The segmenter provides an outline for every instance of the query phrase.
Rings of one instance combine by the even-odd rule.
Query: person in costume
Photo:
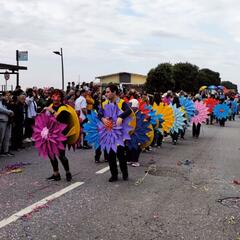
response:
[[[141,152],[141,148],[138,142],[136,148],[130,148],[128,145],[126,151],[127,160],[128,158],[127,163],[132,165],[134,167],[138,167],[140,166],[139,161],[139,157]],[[137,99],[132,98],[129,102],[129,103],[135,114],[138,112],[139,107],[139,103]]]
[[[63,130],[63,134],[66,136],[70,130],[71,115],[67,108],[65,104],[63,104],[64,96],[63,92],[61,90],[55,89],[52,94],[52,98],[53,104],[48,107],[45,108],[46,111],[50,112],[56,119],[59,122],[67,125],[67,127]],[[59,149],[59,155],[58,157],[62,164],[66,172],[66,178],[67,182],[72,180],[72,176],[70,171],[68,158],[66,157],[65,153],[65,149]],[[48,180],[52,180],[57,181],[61,180],[61,177],[59,172],[58,161],[56,156],[55,154],[53,158],[49,156],[53,169],[53,175],[46,179]],[[67,142],[64,142],[65,148]]]
[[[179,134],[182,133],[182,132],[184,128],[181,129],[177,131],[174,130],[170,131],[170,137],[171,135],[173,145],[176,145],[179,137]],[[176,105],[176,108],[180,108],[181,107],[180,102],[178,96],[175,95],[173,98],[172,105]]]
[[[194,138],[198,138],[200,134],[201,125],[206,122],[206,121],[208,118],[209,110],[205,103],[201,102],[201,97],[200,99],[199,95],[196,95],[194,100],[195,110],[195,115],[191,118],[192,128],[192,134]]]
[[[159,130],[159,129],[154,128],[154,139],[152,145],[153,146],[157,147],[161,147],[162,145],[163,139],[163,135]],[[154,96],[153,100],[153,104],[157,104],[158,105],[162,102],[162,98],[161,94],[157,93],[155,93]]]
[[[119,90],[117,86],[112,84],[113,85],[109,85],[106,89],[106,93],[107,101],[106,101],[102,104],[103,106],[103,111],[99,110],[98,117],[102,122],[105,126],[107,128],[111,126],[112,125],[112,121],[104,115],[104,111],[105,105],[110,104],[118,105],[117,106],[121,112],[121,113],[117,118],[116,124],[117,126],[121,126],[123,122],[123,120],[131,115],[132,111],[128,104],[123,101],[123,100],[119,98]],[[122,173],[123,180],[128,180],[128,173],[127,162],[125,152],[125,147],[120,145],[117,146],[117,150],[116,152],[111,149],[110,150],[107,154],[107,161],[108,159],[111,175],[110,179],[109,177],[109,182],[113,182],[118,180],[118,171],[116,159],[117,157],[119,161],[119,165]]]

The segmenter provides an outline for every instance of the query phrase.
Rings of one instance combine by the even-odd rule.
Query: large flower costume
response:
[[[213,112],[215,117],[219,120],[226,119],[228,117],[230,109],[227,105],[226,103],[220,103],[222,104],[218,104],[214,107]]]
[[[195,112],[195,108],[194,103],[190,98],[186,98],[182,96],[179,98],[180,104],[181,106],[184,111],[185,111],[187,120],[190,122],[192,117],[194,116]]]
[[[174,122],[173,126],[170,131],[172,133],[177,132],[175,133],[179,133],[179,131],[184,129],[185,124],[185,120],[186,120],[184,116],[184,112],[182,111],[181,110],[181,109],[176,107],[176,104],[172,105],[169,105],[172,107],[174,115]]]
[[[99,130],[102,126],[103,125],[101,121],[99,120],[96,112],[95,111],[91,111],[91,113],[87,115],[88,121],[88,122],[83,125],[84,131],[86,134],[85,139],[88,143],[89,145],[93,146],[95,150],[99,147],[100,141],[100,137]]]
[[[139,145],[143,144],[150,140],[150,139],[147,134],[151,131],[150,123],[149,122],[145,120],[145,116],[141,111],[137,111],[136,114],[136,127],[134,131],[131,136],[131,139],[126,141],[126,145],[127,145],[129,149],[134,149],[138,150]]]
[[[214,108],[218,103],[218,101],[216,99],[212,98],[207,98],[204,102],[206,105],[208,109],[209,113],[212,113]]]
[[[124,140],[131,140],[129,133],[132,129],[131,125],[130,127],[131,118],[127,117],[120,126],[117,126],[116,123],[118,117],[122,112],[117,105],[112,103],[107,103],[109,104],[105,104],[103,111],[104,111],[104,117],[111,121],[111,125],[106,126],[98,119],[96,113],[92,112],[89,116],[89,122],[84,125],[84,130],[87,134],[85,139],[87,140],[89,144],[93,145],[96,150],[100,144],[100,146],[102,151],[106,150],[108,154],[112,148],[113,152],[117,152],[117,146],[119,145],[124,146]]]
[[[191,123],[200,124],[204,123],[208,117],[208,113],[209,113],[208,109],[204,103],[197,101],[194,102],[195,108],[195,114],[191,119]]]
[[[35,146],[38,150],[40,156],[46,157],[49,156],[53,159],[54,155],[59,156],[59,150],[64,150],[64,146],[63,142],[67,140],[67,137],[62,134],[63,130],[68,126],[65,124],[59,123],[56,119],[55,117],[51,116],[45,112],[38,115],[35,120],[35,124],[33,128],[34,132],[33,134],[33,138],[35,142]]]
[[[174,115],[172,107],[163,103],[160,103],[158,106],[155,102],[153,105],[153,110],[156,111],[156,114],[161,116],[162,121],[161,126],[160,128],[161,132],[169,132],[173,126],[174,122]]]

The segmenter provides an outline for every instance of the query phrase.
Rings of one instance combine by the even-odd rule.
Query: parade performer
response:
[[[227,105],[224,101],[224,99],[221,99],[219,104],[216,105],[213,110],[214,115],[219,122],[221,127],[224,127],[225,125],[225,123],[228,117],[230,108]]]
[[[172,101],[176,104],[172,105],[169,105],[172,107],[174,115],[174,122],[173,126],[170,131],[170,134],[172,138],[172,142],[175,146],[177,143],[177,142],[179,135],[184,128],[185,124],[185,120],[184,113],[185,112],[181,111],[180,104],[177,104],[177,100],[176,99]]]
[[[163,103],[160,103],[158,106],[155,102],[153,105],[153,110],[156,111],[156,115],[160,115],[162,120],[161,126],[160,129],[163,135],[165,132],[166,134],[170,132],[171,128],[173,127],[174,121],[174,115],[172,107]]]
[[[186,129],[190,122],[192,117],[194,116],[195,112],[194,102],[188,97],[181,96],[179,99],[182,111],[184,111],[184,116],[186,119],[185,123],[186,123],[184,128],[181,132],[181,138],[184,139]]]
[[[209,114],[208,114],[210,117],[210,123],[212,126],[214,117],[213,115],[213,111],[214,107],[218,104],[218,99],[217,101],[214,97],[214,95],[210,95],[212,96],[204,100],[204,102],[208,108]],[[207,118],[207,124],[209,124],[209,118]]]
[[[131,120],[130,115],[132,114],[132,110],[126,102],[119,98],[119,90],[117,86],[112,84],[106,88],[106,96],[108,100],[103,104],[103,109],[99,110],[98,117],[103,124],[99,132],[100,136],[100,141],[101,149],[107,152],[107,157],[109,164],[111,175],[109,182],[113,182],[118,180],[118,170],[117,165],[116,158],[118,158],[120,167],[122,174],[123,180],[128,180],[128,173],[127,162],[125,152],[125,140],[131,139],[129,133],[132,128],[129,125]]]
[[[34,128],[34,133],[33,137],[35,141],[35,145],[38,149],[40,155],[47,156],[49,157],[53,168],[53,175],[46,179],[49,180],[59,181],[61,177],[59,172],[57,156],[62,164],[66,172],[66,180],[71,182],[72,176],[69,167],[69,162],[65,154],[66,144],[70,147],[74,145],[78,140],[80,131],[80,127],[77,115],[75,111],[71,106],[63,104],[64,96],[63,92],[61,90],[55,89],[52,94],[52,99],[53,103],[48,107],[44,108],[45,111],[40,114],[36,119],[36,122]]]
[[[126,141],[127,150],[126,150],[128,162],[130,164],[134,167],[136,167],[140,166],[139,161],[139,156],[141,152],[141,144],[143,144],[150,140],[150,139],[147,135],[147,133],[151,131],[151,128],[149,128],[150,124],[145,118],[145,116],[139,109],[139,103],[137,99],[131,99],[129,102],[131,106],[131,107],[135,113],[136,117],[136,127],[131,135],[131,139]]]
[[[195,115],[191,118],[192,128],[192,133],[193,137],[198,138],[200,134],[200,131],[202,123],[205,123],[208,118],[208,115],[209,111],[205,104],[198,99],[196,99],[194,103],[195,109]]]

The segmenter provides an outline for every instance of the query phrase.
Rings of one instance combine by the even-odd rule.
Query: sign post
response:
[[[28,51],[22,51],[16,50],[16,56],[17,66],[19,66],[19,61],[28,61]],[[17,87],[19,84],[19,72],[17,69]]]
[[[10,75],[8,71],[7,70],[4,74],[5,82],[5,89],[6,87],[5,91],[7,91],[7,82],[10,78]]]

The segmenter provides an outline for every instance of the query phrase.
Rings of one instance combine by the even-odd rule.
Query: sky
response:
[[[52,53],[63,48],[65,76],[65,82],[72,81],[78,82],[91,81],[97,76],[119,72],[132,72],[146,75],[150,69],[156,67],[159,63],[168,62],[173,64],[179,62],[189,62],[203,68],[209,68],[220,73],[222,81],[231,81],[240,87],[239,71],[240,67],[240,0],[156,0],[152,1],[146,0],[36,0],[0,0],[1,7],[0,12],[0,63],[16,64],[16,49],[29,52],[29,61],[20,63],[20,65],[27,66],[29,70],[20,72],[20,85],[25,88],[34,86],[43,87],[61,87],[61,57]],[[15,85],[15,77],[11,76],[9,83]],[[4,77],[0,74],[0,85],[4,84]]]

